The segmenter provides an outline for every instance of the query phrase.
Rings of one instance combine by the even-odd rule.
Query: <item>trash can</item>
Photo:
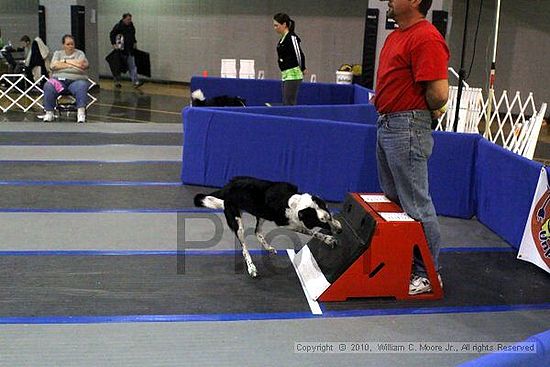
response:
[[[353,78],[353,73],[350,71],[336,71],[336,83],[339,84],[352,84]]]

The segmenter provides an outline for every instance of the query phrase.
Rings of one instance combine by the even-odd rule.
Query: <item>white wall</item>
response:
[[[14,1],[0,0],[0,28],[2,32],[2,37],[5,42],[11,41],[15,47],[19,47],[20,45],[19,41],[23,35],[27,35],[32,39],[38,35],[38,0],[22,0]]]
[[[267,78],[279,78],[275,48],[278,37],[272,26],[272,16],[278,12],[287,12],[296,22],[296,32],[302,39],[302,46],[306,55],[306,62],[309,73],[315,73],[320,81],[335,81],[335,70],[343,63],[361,63],[365,13],[368,2],[364,0],[349,0],[344,3],[331,0],[308,1],[302,0],[203,0],[199,1],[183,0],[98,0],[99,14],[98,37],[100,61],[111,49],[108,35],[114,24],[120,20],[122,13],[132,12],[139,47],[151,53],[152,70],[153,78],[167,80],[188,82],[193,75],[200,75],[203,70],[208,70],[210,75],[220,75],[220,58],[250,58],[256,60],[256,70],[265,70]],[[107,64],[100,62],[100,74],[109,75]]]
[[[495,85],[496,94],[500,95],[505,88],[514,96],[516,91],[520,91],[523,98],[527,98],[529,92],[533,92],[538,108],[542,102],[550,102],[550,92],[547,81],[550,70],[547,53],[550,48],[550,1],[546,0],[521,1],[513,0],[502,0],[498,48],[496,65],[497,75]],[[494,33],[494,22],[496,10],[496,0],[484,0],[476,54],[468,83],[472,86],[477,86],[487,90],[489,72],[492,56]],[[459,70],[464,23],[465,1],[453,1],[453,21],[450,41],[451,51],[451,65]],[[473,37],[479,10],[480,0],[471,0],[466,51],[465,56],[465,68],[468,72],[473,53]]]
[[[61,48],[61,37],[65,34],[71,34],[71,18],[70,5],[77,5],[76,0],[40,0],[40,5],[44,5],[46,12],[46,35],[48,42],[48,46],[53,50],[57,50]]]

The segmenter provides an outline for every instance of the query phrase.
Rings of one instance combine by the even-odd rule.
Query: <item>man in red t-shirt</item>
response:
[[[445,112],[448,94],[447,66],[449,58],[449,51],[444,39],[433,25],[424,18],[432,4],[432,0],[389,0],[388,16],[394,19],[400,27],[388,36],[380,54],[374,103],[380,115],[377,134],[377,160],[380,185],[386,196],[400,205],[408,215],[422,223],[428,244],[437,270],[440,244],[440,231],[436,213],[429,191],[427,163],[433,149],[433,138],[431,134],[431,122]],[[420,257],[415,255],[415,259],[408,294],[418,294],[430,292],[432,288],[423,263]]]

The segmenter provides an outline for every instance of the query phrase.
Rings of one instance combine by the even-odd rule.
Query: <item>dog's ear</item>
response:
[[[328,212],[328,208],[325,202],[320,198],[318,196],[312,195],[312,200],[317,204],[319,208],[324,210]]]
[[[300,221],[304,224],[306,228],[311,229],[315,227],[319,226],[320,222],[317,216],[317,211],[313,208],[309,207],[298,211],[298,217]]]

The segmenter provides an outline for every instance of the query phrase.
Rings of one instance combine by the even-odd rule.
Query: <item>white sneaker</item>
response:
[[[420,294],[427,293],[432,291],[431,282],[425,277],[420,276],[416,275],[412,275],[409,287],[409,295],[415,295]],[[438,272],[438,278],[441,288],[443,288],[442,278]]]
[[[86,121],[86,117],[85,113],[78,113],[77,116],[77,122],[80,123],[84,123]]]
[[[54,115],[53,111],[46,111],[44,116],[43,117],[43,122],[50,122],[54,121]]]

